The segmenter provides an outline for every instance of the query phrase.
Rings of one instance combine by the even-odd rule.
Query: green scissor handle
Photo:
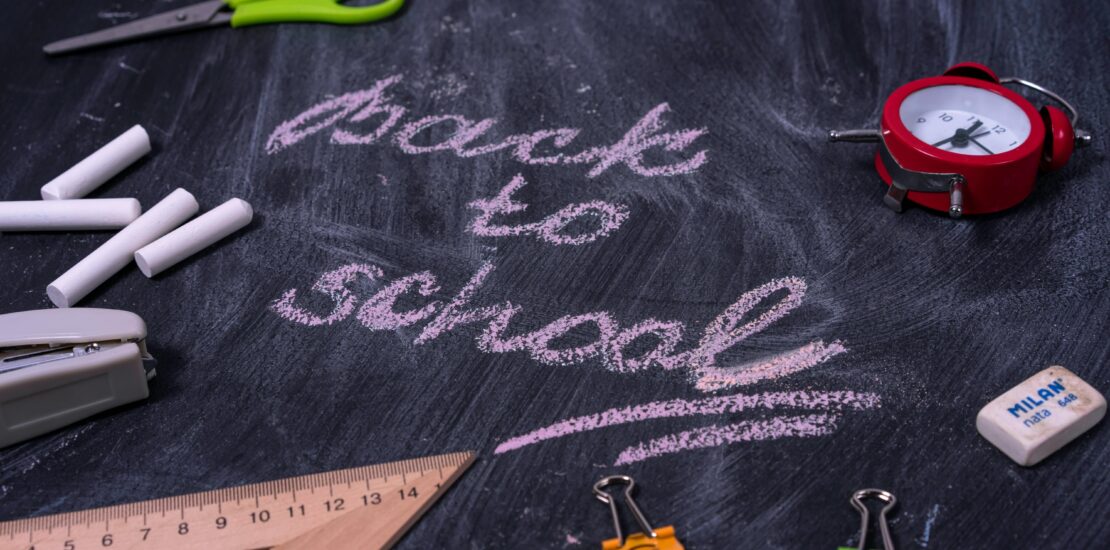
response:
[[[384,0],[380,3],[368,6],[345,6],[338,0],[225,0],[226,4],[234,10],[231,20],[231,27],[238,27],[258,24],[288,22],[319,22],[339,24],[360,24],[384,19],[396,13],[404,4],[404,0]]]

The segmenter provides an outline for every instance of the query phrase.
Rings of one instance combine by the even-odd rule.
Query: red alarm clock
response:
[[[876,142],[880,144],[875,156],[875,166],[882,180],[890,186],[883,203],[901,213],[905,200],[958,217],[964,214],[981,214],[997,212],[1016,205],[1031,193],[1038,171],[1053,171],[1065,165],[1074,149],[1091,144],[1091,135],[1076,128],[1078,113],[1070,104],[1054,93],[1033,83],[1017,78],[999,78],[988,67],[975,63],[961,63],[950,68],[941,76],[919,79],[901,86],[890,95],[883,107],[879,130],[830,131],[829,141]],[[1038,111],[1030,102],[1002,84],[1017,84],[1046,95],[1062,105],[1068,114],[1053,106],[1045,106]]]

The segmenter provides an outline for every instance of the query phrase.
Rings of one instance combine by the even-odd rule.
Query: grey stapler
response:
[[[114,407],[146,398],[149,393],[147,383],[154,375],[154,361],[146,349],[146,325],[139,316],[125,311],[88,308],[66,308],[29,311],[0,315],[0,448],[40,435]]]

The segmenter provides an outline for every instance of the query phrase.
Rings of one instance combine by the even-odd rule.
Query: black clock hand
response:
[[[973,143],[985,151],[989,154],[994,154],[991,150],[982,145],[978,140],[974,139],[974,137],[969,137],[968,139]],[[984,132],[985,133],[981,134],[982,136],[990,132]]]
[[[984,136],[989,135],[991,132],[988,130],[975,135],[967,136],[967,139],[973,142],[980,147],[987,151],[991,154],[995,154],[987,149],[980,143],[974,139]],[[950,138],[947,140],[943,140],[946,142],[955,138],[956,137]],[[943,144],[945,142],[939,142]]]
[[[940,147],[940,146],[952,141],[952,140],[956,139],[956,135],[953,136],[945,139],[932,144],[935,147]]]
[[[981,120],[977,120],[973,125],[965,129],[962,128],[955,131],[954,135],[949,138],[940,141],[932,144],[933,146],[938,147],[952,141],[956,141],[956,145],[961,147],[966,145],[966,140],[970,134],[980,127],[983,123]],[[963,142],[962,145],[958,142]]]

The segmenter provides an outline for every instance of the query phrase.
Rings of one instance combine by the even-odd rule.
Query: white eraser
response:
[[[83,197],[152,150],[148,134],[141,126],[136,125],[131,128],[42,187],[41,193],[44,200],[55,200],[74,199]]]
[[[194,215],[200,209],[195,199],[188,191],[177,189],[66,272],[47,287],[48,298],[58,307],[70,307],[125,266],[132,260],[134,252],[169,232]]]
[[[1069,370],[1059,366],[1052,366],[1036,374],[989,403],[977,414],[976,425],[980,434],[1018,464],[1028,466],[1038,463],[1098,423],[1105,415],[1107,404],[1105,399],[1100,393]]]
[[[92,199],[41,201],[20,201],[0,202],[0,231],[60,231],[118,229],[126,226],[141,215],[141,207],[138,201],[132,198],[117,198],[115,199]]]
[[[135,260],[141,271],[148,277],[152,277],[190,256],[211,245],[249,224],[253,216],[253,210],[249,203],[237,198],[233,198],[134,253]]]

